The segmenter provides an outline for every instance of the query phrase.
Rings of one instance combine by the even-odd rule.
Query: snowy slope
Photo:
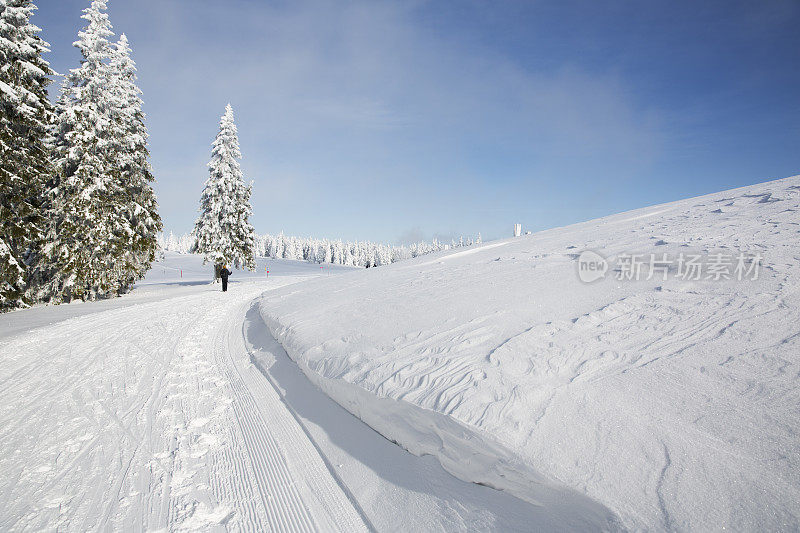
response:
[[[315,280],[265,294],[260,307],[263,320],[304,372],[334,399],[389,438],[418,454],[432,454],[457,477],[494,486],[546,507],[565,503],[587,524],[602,527],[695,530],[798,530],[800,519],[800,176],[625,213],[457,252],[418,258],[404,263]],[[587,249],[601,254],[610,266],[604,278],[588,284],[578,278],[578,258]],[[652,255],[674,262],[665,269],[643,270],[640,280],[628,279],[630,254]],[[682,256],[704,265],[700,280],[687,275]],[[749,272],[735,270],[740,253]],[[761,256],[760,268],[753,269],[754,256]]]
[[[208,282],[212,270],[197,256],[166,253],[131,294],[105,301],[32,308],[0,316],[0,531],[168,530],[173,531],[360,531],[527,530],[585,526],[587,521],[567,507],[541,509],[501,492],[453,478],[432,457],[416,457],[396,447],[314,387],[265,329],[256,304],[262,293],[315,277],[331,277],[354,269],[286,260],[260,260],[257,272],[234,272],[227,295]]]

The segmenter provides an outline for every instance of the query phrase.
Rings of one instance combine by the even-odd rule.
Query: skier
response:
[[[224,265],[220,271],[220,276],[222,280],[222,288],[223,292],[227,292],[228,278],[232,273],[231,271],[227,269],[227,265]]]

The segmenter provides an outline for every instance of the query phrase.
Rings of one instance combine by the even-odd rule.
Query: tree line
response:
[[[261,235],[255,234],[253,240],[253,251],[256,256],[277,259],[301,260],[318,263],[327,263],[359,267],[381,266],[426,254],[481,243],[480,233],[475,239],[462,237],[457,240],[453,239],[448,243],[434,239],[430,242],[419,242],[408,245],[394,246],[366,241],[349,242],[340,240],[288,236],[281,233],[277,235],[265,234]],[[161,250],[182,253],[191,253],[195,251],[196,237],[192,234],[176,235],[172,231],[167,235],[161,234],[157,237]]]

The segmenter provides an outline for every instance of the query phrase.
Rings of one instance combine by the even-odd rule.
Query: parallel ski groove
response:
[[[251,396],[244,385],[240,374],[230,369],[234,365],[229,349],[230,331],[219,329],[215,341],[215,354],[221,367],[225,369],[235,396],[234,411],[251,460],[262,502],[269,518],[272,530],[283,531],[288,524],[293,531],[315,531],[314,523],[292,481],[279,447],[264,429],[266,425],[260,415]],[[272,476],[267,476],[264,472],[269,472],[281,479],[276,483]],[[226,362],[224,354],[229,354]]]
[[[315,449],[263,375],[251,369],[241,330],[245,314],[267,283],[238,284],[236,294],[211,291],[90,314],[30,331],[0,344],[0,381],[13,388],[11,401],[0,407],[0,471],[5,472],[0,488],[0,530],[198,530],[221,528],[239,531],[358,531],[366,528]],[[35,438],[42,424],[52,429]]]

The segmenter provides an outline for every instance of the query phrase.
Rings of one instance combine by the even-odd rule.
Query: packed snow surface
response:
[[[0,348],[0,387],[4,392],[0,411],[0,530],[197,530],[222,529],[311,531],[317,529],[365,531],[363,518],[276,393],[252,367],[242,331],[245,315],[254,297],[266,290],[318,274],[302,264],[281,265],[284,274],[270,278],[237,272],[227,294],[209,283],[210,267],[197,268],[197,256],[155,267],[141,291],[101,306],[90,303],[31,309],[4,315]],[[22,331],[12,326],[18,317],[27,318],[29,329]],[[186,269],[186,279],[167,273]],[[158,283],[169,275],[172,283]]]
[[[457,477],[496,487],[546,509],[562,502],[589,527],[690,530],[798,530],[800,524],[800,182],[799,176],[657,206],[463,250],[312,281],[266,293],[259,304],[262,318],[300,368],[332,398],[386,436],[416,454],[430,454]],[[604,276],[588,284],[579,277],[579,259],[586,250],[602,256],[608,266]],[[692,260],[703,270],[686,270]]]

